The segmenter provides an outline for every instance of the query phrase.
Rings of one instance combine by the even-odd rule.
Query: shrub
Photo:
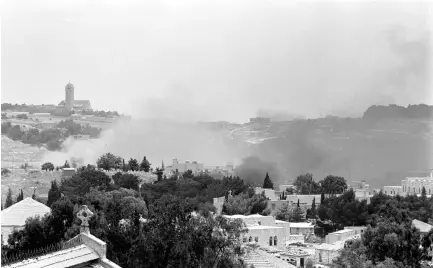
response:
[[[1,174],[2,176],[7,175],[11,173],[9,169],[5,168],[2,168],[1,170]]]

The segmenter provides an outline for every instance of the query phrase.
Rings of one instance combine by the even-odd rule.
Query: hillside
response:
[[[313,174],[316,180],[320,180],[328,174],[340,175],[345,177],[349,182],[355,180],[367,180],[373,188],[380,188],[386,185],[400,185],[404,176],[429,174],[430,170],[433,166],[433,118],[426,111],[431,111],[431,106],[421,106],[420,117],[414,108],[389,107],[391,111],[399,110],[398,114],[391,112],[385,107],[376,107],[368,110],[363,118],[346,118],[330,117],[318,119],[288,121],[265,123],[248,123],[241,125],[224,125],[229,127],[219,129],[233,145],[245,147],[250,155],[257,156],[263,161],[275,163],[276,169],[270,171],[277,183],[285,183],[294,179],[297,175],[308,172]],[[404,109],[408,109],[410,114],[406,116]],[[262,170],[262,174],[269,170]]]

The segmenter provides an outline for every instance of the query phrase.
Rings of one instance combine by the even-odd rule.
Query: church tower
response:
[[[74,97],[74,86],[70,82],[66,85],[65,90],[65,94],[66,92],[65,99],[65,108],[69,111],[71,111],[73,107]]]

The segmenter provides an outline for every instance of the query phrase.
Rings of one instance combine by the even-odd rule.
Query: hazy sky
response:
[[[432,8],[431,1],[418,2],[414,1],[316,1],[262,0],[132,1],[82,0],[64,1],[15,0],[2,2],[1,45],[2,60],[1,85],[2,102],[37,104],[56,104],[64,99],[64,87],[69,80],[75,85],[75,99],[89,99],[95,109],[114,110],[142,117],[166,117],[174,119],[245,121],[262,109],[313,117],[332,112],[350,116],[358,115],[370,105],[396,103],[402,105],[421,103],[433,104],[431,79],[431,54]]]

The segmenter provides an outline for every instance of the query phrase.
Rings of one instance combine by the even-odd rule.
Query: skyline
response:
[[[431,31],[432,21],[428,19],[432,6],[429,2],[388,2],[362,3],[358,1],[340,2],[256,1],[240,2],[218,1],[183,1],[181,5],[175,1],[128,1],[120,3],[112,1],[30,1],[19,0],[2,4],[2,102],[37,104],[57,104],[64,99],[64,87],[69,81],[75,85],[75,99],[89,99],[96,110],[114,110],[140,118],[164,118],[189,121],[208,121],[223,120],[242,123],[260,112],[298,115],[313,118],[329,114],[358,117],[371,105],[380,104],[384,105],[433,104],[431,85]]]

